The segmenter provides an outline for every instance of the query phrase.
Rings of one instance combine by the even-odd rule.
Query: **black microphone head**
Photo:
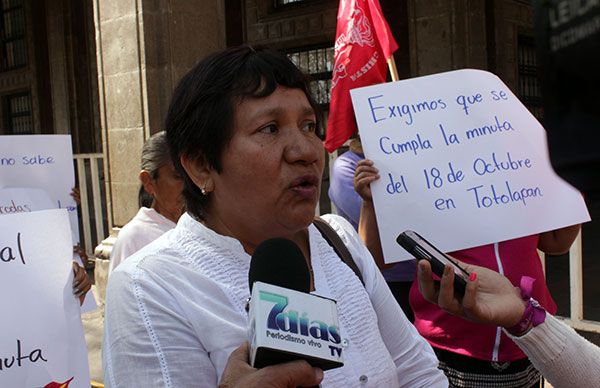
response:
[[[255,281],[260,281],[269,284],[306,293],[310,293],[310,275],[306,260],[299,247],[293,241],[283,238],[274,238],[264,241],[258,245],[253,254],[251,260],[248,278],[250,291],[251,292]]]

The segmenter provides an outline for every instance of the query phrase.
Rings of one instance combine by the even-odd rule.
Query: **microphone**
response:
[[[310,275],[306,261],[299,247],[289,239],[275,238],[262,242],[255,250],[252,256],[249,273],[249,284],[251,295],[249,306],[249,315],[250,363],[253,367],[258,368],[300,359],[306,360],[310,365],[326,370],[343,366],[342,350],[336,301],[330,299],[310,294]]]
[[[258,281],[301,292],[310,293],[310,275],[306,260],[299,247],[293,241],[283,238],[274,238],[265,241],[258,245],[252,255],[248,277],[250,293],[252,293],[254,282]]]

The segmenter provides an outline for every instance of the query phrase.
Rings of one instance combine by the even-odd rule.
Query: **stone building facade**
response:
[[[191,1],[186,0],[131,1],[115,0],[94,0],[94,19],[96,34],[100,112],[108,196],[110,226],[122,226],[137,212],[138,169],[142,144],[151,134],[161,131],[171,93],[178,80],[202,57],[225,46],[224,3],[218,0]]]
[[[179,78],[206,54],[225,47],[238,44],[267,45],[284,51],[315,78],[314,90],[326,109],[328,102],[338,2],[333,0],[38,0],[1,0],[0,5],[0,56],[0,134],[73,134],[74,153],[103,153],[109,228],[125,224],[136,213],[137,171],[141,147],[145,139],[161,129],[171,93]],[[491,0],[481,1],[459,0],[379,0],[400,49],[395,55],[400,79],[465,67],[487,69],[496,73],[520,96],[519,82],[528,74],[519,74],[519,43],[532,40],[532,8],[529,0]]]
[[[142,143],[152,134],[161,130],[172,91],[180,78],[203,56],[220,49],[238,44],[266,45],[285,51],[302,68],[313,76],[313,93],[326,110],[328,106],[338,1],[334,0],[0,0],[0,134],[72,134],[74,153],[101,153],[103,157],[106,219],[111,235],[96,251],[106,259],[117,228],[125,224],[137,212],[138,169]],[[395,58],[400,79],[462,68],[484,69],[496,73],[537,116],[542,117],[533,41],[533,12],[530,0],[380,0],[383,12],[399,45]],[[567,305],[569,296],[562,271],[548,272],[558,280],[554,294]],[[107,260],[97,260],[96,281],[102,298]],[[321,212],[330,211],[325,189],[321,199]],[[600,322],[600,312],[587,305],[585,310],[595,312],[587,318]],[[587,293],[591,302],[597,287]],[[562,315],[570,316],[567,306]]]
[[[0,82],[0,134],[72,134],[74,153],[102,152],[98,105],[96,57],[91,3],[77,0],[2,0],[0,4]]]
[[[171,93],[180,77],[205,55],[228,46],[243,44],[266,45],[285,51],[295,62],[315,78],[313,91],[326,112],[328,108],[338,1],[329,0],[0,0],[0,134],[72,134],[74,153],[102,153],[105,220],[112,237],[100,246],[99,253],[106,258],[118,227],[126,223],[137,212],[138,168],[142,144],[152,134],[161,131]],[[523,49],[519,44],[532,41],[532,6],[527,0],[380,0],[383,12],[400,47],[395,56],[400,79],[467,67],[494,71],[521,97],[535,102],[537,86],[534,72],[521,72],[527,68],[519,59]],[[328,178],[326,172],[320,212],[331,211],[326,193]]]

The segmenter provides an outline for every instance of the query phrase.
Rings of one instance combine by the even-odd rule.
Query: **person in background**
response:
[[[78,243],[73,246],[74,259],[78,264],[84,268],[87,268],[89,262],[89,258],[84,248]],[[81,207],[81,196],[80,191],[78,187],[72,187],[70,195],[76,203],[77,207]]]
[[[437,305],[446,312],[482,324],[498,326],[523,350],[533,364],[553,387],[600,387],[600,348],[586,340],[571,328],[548,313],[532,299],[527,298],[526,284],[533,279],[521,280],[522,286],[516,287],[505,276],[484,267],[458,262],[470,275],[464,296],[458,299],[454,294],[454,273],[450,265],[446,266],[440,282],[433,281],[430,262],[421,259],[418,265],[418,283],[420,291],[426,300]]]
[[[141,207],[136,215],[121,230],[111,253],[109,269],[109,274],[124,260],[160,236],[165,232],[175,227],[177,221],[184,211],[184,205],[182,196],[183,182],[180,175],[176,172],[171,159],[165,132],[163,131],[150,137],[143,146],[141,160],[141,169],[139,176],[141,183],[139,198]],[[152,199],[147,208],[144,204],[148,205],[148,195]]]
[[[538,387],[540,383],[540,373],[535,369],[522,351],[501,329],[466,321],[447,313],[424,298],[414,282],[410,294],[410,303],[415,315],[414,325],[422,336],[429,341],[440,361],[440,367],[446,374],[452,386],[521,387]],[[480,265],[501,272],[515,284],[519,282],[522,276],[528,276],[536,279],[545,279],[537,249],[550,254],[561,254],[568,250],[580,230],[580,225],[573,225],[565,228],[487,245],[457,251],[449,254],[466,263]],[[380,178],[377,169],[371,160],[365,159],[358,162],[355,183],[359,192],[366,191],[372,182]],[[533,285],[532,295],[551,314],[556,313],[556,306],[544,281],[540,280]],[[374,209],[363,207],[361,222],[368,229],[376,228]],[[366,244],[381,244],[376,234],[376,240]]]
[[[409,321],[414,322],[414,315],[409,303],[409,293],[416,271],[416,260],[410,260],[393,264],[384,264],[381,245],[373,243],[379,240],[377,227],[373,228],[365,227],[366,223],[359,227],[362,206],[373,208],[373,204],[370,190],[360,190],[355,187],[355,174],[357,163],[365,158],[359,138],[351,139],[349,150],[337,157],[333,163],[330,174],[330,187],[328,193],[331,200],[335,206],[338,214],[348,220],[357,231],[376,260],[376,264],[382,272],[388,286]],[[372,234],[376,234],[376,238],[368,237]]]
[[[73,293],[80,301],[81,306],[85,299],[86,294],[91,288],[92,284],[91,280],[87,275],[86,269],[88,262],[88,256],[84,249],[78,244],[73,247],[73,270],[74,274],[73,285]],[[81,204],[80,192],[78,187],[72,187],[70,195],[79,207]]]

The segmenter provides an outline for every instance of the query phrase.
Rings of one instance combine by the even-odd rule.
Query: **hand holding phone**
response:
[[[431,263],[432,271],[441,278],[443,274],[445,265],[450,264],[454,270],[455,275],[454,280],[454,290],[457,295],[463,296],[466,288],[467,281],[469,278],[469,273],[465,270],[449,256],[442,252],[414,231],[406,230],[399,235],[395,241],[418,260],[426,260]]]

